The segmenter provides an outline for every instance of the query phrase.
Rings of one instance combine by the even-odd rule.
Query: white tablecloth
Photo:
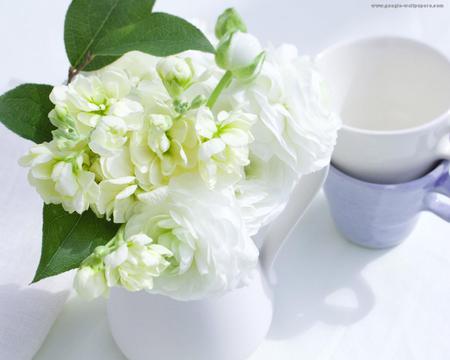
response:
[[[390,251],[372,251],[358,248],[345,242],[336,232],[329,216],[325,201],[322,196],[316,202],[288,243],[277,264],[280,282],[276,290],[276,307],[274,323],[269,337],[252,359],[314,360],[381,359],[409,360],[420,359],[447,360],[450,355],[450,226],[429,214],[424,214],[414,234],[402,245]],[[70,274],[43,282],[37,286],[27,287],[37,264],[40,250],[41,214],[41,200],[26,182],[26,172],[17,165],[18,158],[30,144],[16,137],[0,126],[0,263],[0,359],[16,360],[29,359],[40,345],[66,297],[70,282]],[[396,1],[400,3],[443,3],[445,9],[373,9],[369,4],[395,1],[339,0],[300,0],[166,1],[160,0],[157,8],[188,17],[213,19],[226,7],[235,5],[247,21],[249,29],[262,39],[274,43],[293,42],[305,53],[315,53],[336,41],[376,34],[397,34],[425,40],[450,56],[450,4],[448,0]],[[66,77],[67,65],[62,38],[63,20],[69,0],[16,0],[0,2],[0,91],[19,81],[59,84]],[[107,327],[103,300],[85,304],[75,297],[68,302],[36,359],[123,359],[111,339]]]
[[[317,199],[290,238],[279,257],[276,267],[279,283],[275,290],[275,310],[273,326],[267,339],[249,360],[448,360],[450,352],[450,225],[430,214],[423,214],[415,231],[402,245],[390,250],[368,250],[350,244],[337,233],[331,220],[325,199],[322,194]],[[108,329],[104,300],[87,303],[73,297],[67,304],[35,360],[96,360],[100,359],[125,360],[114,343]]]

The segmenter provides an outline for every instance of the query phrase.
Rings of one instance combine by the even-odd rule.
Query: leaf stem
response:
[[[207,102],[207,106],[211,109],[215,104],[222,91],[227,88],[230,84],[232,80],[233,76],[231,71],[226,71],[225,73],[211,94]]]
[[[87,53],[84,59],[83,63],[82,63],[77,67],[70,66],[68,73],[68,78],[67,83],[68,85],[79,72],[80,72],[87,66],[91,63],[95,56],[94,57],[91,53]]]

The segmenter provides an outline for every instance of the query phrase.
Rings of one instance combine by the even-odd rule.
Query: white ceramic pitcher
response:
[[[318,172],[302,177],[293,192],[285,209],[264,233],[264,240],[260,252],[260,265],[253,281],[249,286],[231,291],[223,296],[188,302],[177,301],[167,297],[143,292],[133,293],[120,288],[114,288],[111,293],[108,305],[108,316],[113,337],[124,354],[131,360],[244,360],[252,354],[265,337],[271,324],[273,311],[273,300],[270,286],[275,280],[272,268],[276,256],[284,241],[306,210],[321,187],[326,177],[328,168]]]

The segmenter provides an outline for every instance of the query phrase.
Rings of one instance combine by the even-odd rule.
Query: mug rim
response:
[[[331,162],[329,172],[342,178],[347,179],[358,184],[381,190],[382,189],[394,189],[399,187],[406,188],[410,188],[417,187],[417,185],[425,183],[432,178],[438,178],[443,174],[450,169],[450,160],[441,160],[434,168],[424,175],[420,177],[406,182],[396,183],[377,183],[369,181],[354,177],[352,175],[348,174],[341,170],[332,163]]]
[[[330,53],[344,47],[348,46],[381,41],[395,41],[413,44],[427,49],[442,58],[448,65],[450,70],[450,57],[448,56],[438,49],[420,40],[419,40],[405,36],[395,35],[374,35],[376,36],[357,37],[341,41],[338,42],[324,49],[317,54],[316,60],[319,60]],[[341,121],[341,131],[343,130],[364,135],[379,136],[405,135],[410,133],[419,132],[435,125],[448,118],[450,119],[450,105],[447,110],[440,114],[430,121],[420,125],[403,129],[389,130],[370,130],[356,127],[345,124],[340,115]]]

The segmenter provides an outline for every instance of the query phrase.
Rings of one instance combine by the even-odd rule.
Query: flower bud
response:
[[[215,34],[218,39],[220,39],[225,36],[234,32],[238,31],[242,32],[246,32],[247,30],[246,26],[243,20],[236,10],[232,8],[229,8],[222,13],[218,18],[215,28]]]
[[[74,118],[68,113],[67,109],[57,106],[49,112],[49,119],[52,124],[57,128],[51,132],[54,138],[60,147],[64,147],[66,143],[78,140],[80,137],[78,130],[76,128],[76,122]]]
[[[241,80],[251,80],[258,75],[265,57],[264,52],[258,39],[251,34],[239,32],[235,32],[225,37],[219,45],[216,54],[216,64],[223,69],[231,71],[235,77]]]
[[[182,59],[175,56],[164,58],[159,61],[156,68],[159,75],[166,89],[171,96],[176,98],[180,96],[184,91],[191,86],[194,75],[194,69],[189,59]]]
[[[263,51],[256,57],[252,64],[246,67],[238,69],[234,71],[233,72],[233,76],[236,78],[240,80],[247,81],[251,81],[256,78],[259,74],[262,68],[265,58],[265,52]]]
[[[173,103],[175,111],[179,114],[183,114],[187,112],[190,108],[190,104],[188,102],[180,100],[181,99],[175,99],[175,100]]]
[[[108,287],[106,283],[106,279],[104,273],[102,269],[95,269],[88,266],[84,266],[79,269],[74,279],[74,286],[76,290],[83,298],[87,300],[91,300],[100,296],[104,296],[108,294]]]
[[[195,97],[191,103],[190,109],[195,109],[199,108],[204,105],[206,104],[207,100],[205,96],[203,95],[199,95]]]

